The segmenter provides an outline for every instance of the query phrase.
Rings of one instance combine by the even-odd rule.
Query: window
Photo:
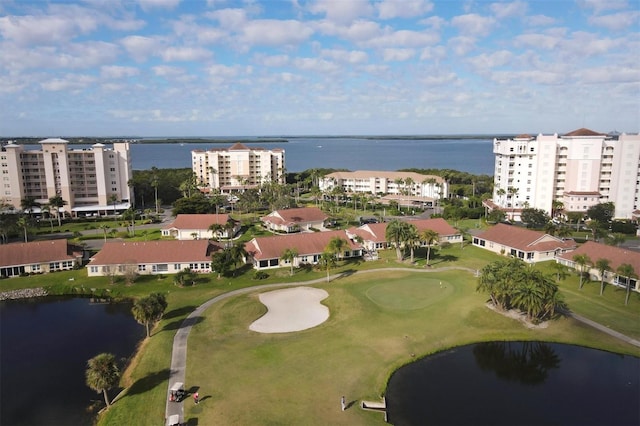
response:
[[[146,271],[146,266],[145,264],[142,264],[138,265],[138,270],[139,272],[143,272]]]
[[[167,272],[168,270],[168,265],[166,264],[159,264],[155,265],[156,264],[152,265],[152,272]]]
[[[182,268],[181,269],[181,264],[177,263],[179,264],[174,264],[174,270],[181,270]]]
[[[93,273],[97,273],[98,271],[98,267],[96,266],[91,266],[90,268],[90,272]]]
[[[32,265],[31,266],[31,271],[34,272],[39,272],[41,269],[40,264],[34,264]]]

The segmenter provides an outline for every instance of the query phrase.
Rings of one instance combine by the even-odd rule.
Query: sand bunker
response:
[[[262,333],[281,333],[299,331],[314,327],[326,321],[329,316],[329,309],[319,302],[328,297],[328,293],[324,290],[310,287],[297,287],[288,289],[283,289],[260,294],[258,299],[268,308],[268,312],[249,326],[250,330]]]

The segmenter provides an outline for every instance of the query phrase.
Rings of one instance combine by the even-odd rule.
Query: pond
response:
[[[119,361],[125,362],[134,352],[137,344],[145,335],[144,328],[133,319],[130,304],[105,304],[91,303],[89,299],[75,298],[45,298],[0,303],[0,425],[92,425],[96,413],[87,409],[97,401],[104,401],[102,396],[85,385],[85,373],[87,360],[102,352],[112,352]],[[108,396],[113,399],[116,391],[112,390]]]
[[[640,425],[640,358],[570,345],[539,342],[489,342],[460,347],[418,360],[397,370],[390,379],[386,394],[388,421],[397,426],[422,425],[581,425]]]

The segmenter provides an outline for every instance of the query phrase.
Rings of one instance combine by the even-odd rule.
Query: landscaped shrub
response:
[[[255,271],[253,279],[256,280],[260,280],[267,279],[269,276],[269,274],[264,271],[258,271]]]

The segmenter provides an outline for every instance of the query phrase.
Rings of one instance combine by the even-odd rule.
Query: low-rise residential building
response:
[[[628,264],[632,266],[636,274],[640,274],[640,253],[623,248],[603,244],[591,241],[588,241],[573,251],[559,255],[556,259],[557,262],[574,269],[578,269],[581,267],[574,261],[574,256],[581,255],[585,255],[589,259],[588,266],[588,272],[594,279],[599,281],[603,278],[605,282],[627,287],[626,279],[631,279],[631,288],[640,292],[640,281],[636,278],[625,277],[618,275],[617,270],[622,264]],[[609,261],[609,269],[604,272],[604,278],[594,264],[600,259],[605,259]]]
[[[378,223],[366,224],[356,228],[350,228],[347,232],[351,239],[361,238],[363,247],[369,251],[373,251],[388,248],[392,244],[386,240],[386,234],[387,222]],[[407,220],[406,222],[415,226],[419,234],[428,229],[437,232],[439,237],[438,244],[446,242],[451,243],[460,243],[464,240],[462,233],[450,225],[442,218],[434,218],[432,219],[427,219]],[[424,241],[419,245],[426,246]]]
[[[248,260],[252,263],[254,268],[259,270],[265,269],[291,266],[291,261],[282,260],[282,256],[287,249],[296,250],[297,256],[292,260],[294,268],[306,264],[317,264],[321,256],[333,238],[340,238],[346,241],[347,246],[339,258],[353,258],[362,256],[362,249],[361,245],[350,239],[345,231],[339,230],[337,231],[317,232],[301,234],[282,235],[265,237],[257,237],[245,244],[245,250],[248,254]]]
[[[271,181],[281,183],[285,183],[285,150],[280,148],[267,149],[253,146],[249,147],[241,143],[237,143],[227,148],[213,148],[206,150],[192,150],[192,169],[196,176],[198,186],[205,190],[216,189],[223,193],[241,192],[248,188],[253,188],[265,182]]]
[[[58,239],[56,240],[46,240],[22,243],[13,243],[0,245],[0,276],[5,277],[11,277],[18,276],[22,274],[43,273],[64,270],[70,270],[82,265],[83,252],[82,248],[74,246],[68,243],[66,239]]]
[[[336,187],[341,187],[347,194],[360,193],[366,193],[374,195],[397,195],[400,203],[401,196],[410,197],[412,201],[420,201],[426,205],[433,205],[435,201],[447,197],[449,189],[446,180],[439,176],[431,175],[425,175],[413,172],[383,171],[340,171],[325,175],[319,181],[320,190],[326,193],[331,191]]]
[[[577,245],[573,239],[563,239],[545,233],[510,225],[502,224],[498,224],[474,237],[472,241],[473,245],[493,252],[498,254],[512,256],[520,259],[526,262],[534,263],[553,259],[559,255],[575,249]]]
[[[161,232],[163,237],[172,237],[179,240],[212,239],[229,239],[234,237],[240,229],[241,225],[227,214],[178,214],[173,222],[162,228]]]
[[[124,242],[110,241],[106,242],[101,250],[92,258],[87,266],[88,276],[105,276],[124,275],[128,273],[136,273],[141,275],[174,274],[187,268],[197,273],[211,273],[211,255],[221,247],[204,240],[167,240],[136,242]]]
[[[324,221],[329,217],[320,209],[316,207],[304,207],[302,208],[297,208],[277,210],[261,218],[263,225],[268,229],[272,231],[290,233],[304,231],[308,231],[312,229],[319,229],[323,228]]]

